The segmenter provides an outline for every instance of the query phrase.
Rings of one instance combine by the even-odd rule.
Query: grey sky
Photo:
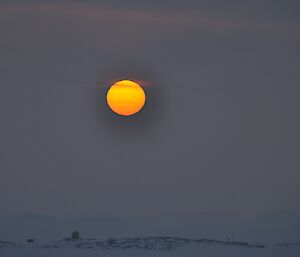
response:
[[[116,1],[84,1],[85,3],[66,1],[28,1],[24,3],[0,1],[0,191],[1,213],[39,212],[44,213],[80,213],[84,215],[143,215],[173,212],[180,213],[196,213],[200,212],[227,213],[242,217],[254,217],[280,211],[298,215],[300,187],[299,165],[299,100],[300,64],[299,5],[294,1],[230,1],[226,4],[222,1],[182,1],[175,4],[172,0],[154,4],[147,1],[131,1],[121,4]],[[105,91],[112,81],[124,77],[142,82],[150,98],[143,113],[133,118],[122,119],[110,113],[105,104]]]

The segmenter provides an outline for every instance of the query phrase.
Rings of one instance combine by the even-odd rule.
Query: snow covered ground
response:
[[[107,257],[169,257],[196,257],[200,256],[211,257],[235,257],[239,256],[246,257],[300,257],[300,245],[295,243],[270,245],[251,244],[240,242],[228,242],[208,239],[196,240],[180,238],[166,237],[142,237],[138,238],[107,239],[103,240],[92,239],[74,240],[68,238],[52,242],[17,245],[2,241],[0,241],[0,256],[3,257],[94,257],[98,256]]]

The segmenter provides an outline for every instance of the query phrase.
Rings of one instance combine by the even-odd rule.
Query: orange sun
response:
[[[116,113],[123,116],[129,116],[134,114],[140,111],[143,107],[145,103],[146,97],[145,93],[142,87],[138,84],[132,81],[128,80],[123,80],[116,83],[111,86],[107,93],[107,102],[111,110]]]

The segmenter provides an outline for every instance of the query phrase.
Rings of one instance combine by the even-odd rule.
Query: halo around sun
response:
[[[107,102],[111,110],[116,113],[123,116],[129,116],[138,113],[142,109],[144,105],[146,100],[146,96],[144,91],[142,87],[137,83],[130,80],[121,80],[112,85],[109,89],[106,96]]]

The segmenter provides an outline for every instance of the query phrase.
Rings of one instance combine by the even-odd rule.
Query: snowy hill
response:
[[[113,238],[104,240],[88,239],[83,239],[73,240],[72,238],[68,238],[46,244],[40,246],[38,247],[45,248],[52,248],[71,247],[83,249],[99,249],[103,250],[120,249],[131,249],[152,250],[156,250],[169,251],[176,250],[183,247],[192,246],[211,245],[220,246],[243,247],[252,247],[263,248],[266,246],[259,244],[250,244],[246,242],[241,242],[223,241],[208,239],[191,239],[171,237],[163,237],[147,237],[127,238],[123,238],[119,239]]]
[[[41,242],[26,243],[19,245],[10,242],[0,241],[0,257],[38,257],[42,256],[53,257],[80,257],[84,256],[93,257],[99,256],[110,257],[181,257],[195,257],[199,256],[216,257],[283,257],[300,257],[300,245],[296,243],[284,243],[271,245],[253,244],[245,242],[224,241],[209,239],[190,239],[174,237],[159,237],[112,238],[100,240],[96,239],[77,239],[67,238],[55,241],[45,243]]]
[[[1,241],[0,239],[0,248],[4,248],[17,247],[17,245],[13,243],[5,241]]]

